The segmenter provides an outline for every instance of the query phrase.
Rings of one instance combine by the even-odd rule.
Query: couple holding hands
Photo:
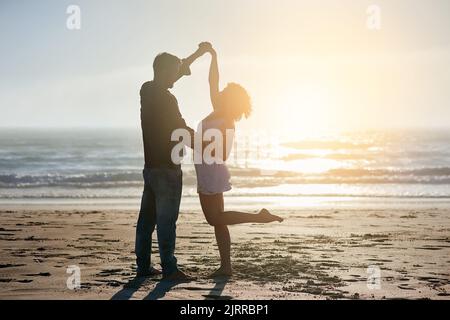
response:
[[[236,224],[282,222],[282,218],[272,214],[264,208],[257,214],[225,210],[223,193],[231,190],[230,175],[225,163],[230,153],[234,135],[225,134],[234,131],[235,125],[243,116],[248,117],[251,112],[251,102],[247,91],[241,86],[235,83],[229,83],[223,90],[219,90],[219,74],[217,54],[211,43],[203,42],[191,56],[181,59],[168,53],[161,53],[154,60],[153,66],[154,72],[153,80],[143,84],[140,92],[141,102],[141,123],[144,149],[145,165],[143,172],[144,188],[136,231],[135,249],[137,266],[137,276],[151,276],[162,273],[164,280],[177,281],[188,281],[193,279],[179,270],[175,256],[176,226],[182,193],[182,172],[180,164],[172,158],[172,150],[177,143],[170,138],[176,129],[186,129],[193,139],[195,131],[187,126],[179,110],[177,98],[168,91],[181,76],[191,75],[190,66],[196,59],[208,53],[211,58],[209,73],[209,85],[212,110],[199,124],[199,131],[204,132],[210,128],[222,132],[224,150],[221,161],[213,162],[203,160],[195,164],[197,179],[197,186],[201,207],[207,221],[214,229],[220,255],[221,264],[219,269],[213,273],[211,277],[232,276],[230,252],[231,242],[228,226]],[[162,271],[155,269],[151,263],[152,234],[156,226]]]

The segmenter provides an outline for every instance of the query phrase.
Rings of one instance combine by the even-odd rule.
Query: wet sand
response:
[[[88,209],[71,209],[13,208],[0,211],[0,299],[388,299],[409,298],[450,299],[450,209],[431,207],[427,209],[324,209],[286,210],[277,212],[285,218],[285,222],[263,225],[251,224],[230,227],[232,239],[232,258],[235,275],[229,279],[207,279],[208,274],[218,267],[219,260],[212,227],[207,224],[200,212],[182,212],[178,222],[177,257],[182,270],[198,278],[195,282],[178,284],[161,282],[159,278],[135,279],[134,236],[137,214],[135,210]],[[72,290],[67,287],[67,267],[77,265],[81,272],[81,288]],[[160,263],[155,241],[153,262]]]

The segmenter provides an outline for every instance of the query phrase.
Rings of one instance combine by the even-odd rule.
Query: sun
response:
[[[316,84],[317,85],[300,85],[293,87],[281,94],[280,103],[280,108],[283,114],[287,115],[284,119],[283,126],[289,136],[308,137],[315,136],[335,130],[335,123],[333,123],[333,114],[334,114],[332,97],[330,91],[324,87]]]

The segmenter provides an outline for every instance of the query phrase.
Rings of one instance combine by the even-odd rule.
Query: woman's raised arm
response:
[[[210,96],[212,105],[214,110],[218,107],[219,99],[219,71],[218,67],[217,54],[215,50],[211,47],[209,51],[211,55],[211,61],[209,74]]]

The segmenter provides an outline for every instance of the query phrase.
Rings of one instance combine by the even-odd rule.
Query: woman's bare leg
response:
[[[214,225],[216,239],[219,251],[221,262],[220,268],[211,275],[212,277],[225,276],[231,276],[232,274],[231,260],[230,256],[231,246],[231,240],[229,232],[227,225]],[[223,195],[218,195],[202,197],[201,204],[204,213],[207,220],[211,225],[214,220],[214,216],[221,214],[223,210]]]
[[[221,265],[219,269],[212,274],[213,277],[218,276],[231,276],[232,274],[231,259],[230,255],[231,247],[231,240],[228,228],[226,225],[217,225],[219,226],[214,226],[216,239],[219,251],[221,261]]]
[[[232,276],[231,256],[230,251],[231,253],[231,240],[229,230],[227,225],[215,225],[215,231],[216,239],[218,244],[219,252],[221,260],[221,266],[212,276]],[[219,196],[220,208],[223,213],[224,210],[224,202],[223,195]]]
[[[272,214],[266,209],[262,209],[258,214],[254,214],[242,212],[234,211],[223,211],[218,214],[211,215],[206,217],[210,224],[215,225],[231,225],[247,223],[267,223],[276,221],[281,222],[284,220],[280,217]],[[223,209],[223,194],[211,195],[207,195],[199,194],[201,203],[203,208],[204,205],[209,207],[213,206],[216,214],[218,209],[218,204],[213,205],[208,203],[212,201],[217,203],[221,200],[222,204]]]
[[[247,223],[268,223],[276,221],[281,222],[284,220],[280,217],[272,214],[267,210],[263,208],[258,214],[254,214],[236,211],[227,211],[223,212],[220,216],[220,222],[226,225],[231,225]]]
[[[280,216],[272,215],[268,210],[263,209],[257,214],[253,214],[234,211],[228,211],[224,212],[224,205],[223,194],[207,195],[199,194],[202,209],[207,220],[210,225],[214,226],[216,239],[221,259],[221,267],[211,276],[230,276],[232,272],[230,255],[231,241],[229,231],[227,226],[229,225],[247,223],[267,223],[275,221],[283,222],[283,220]]]

